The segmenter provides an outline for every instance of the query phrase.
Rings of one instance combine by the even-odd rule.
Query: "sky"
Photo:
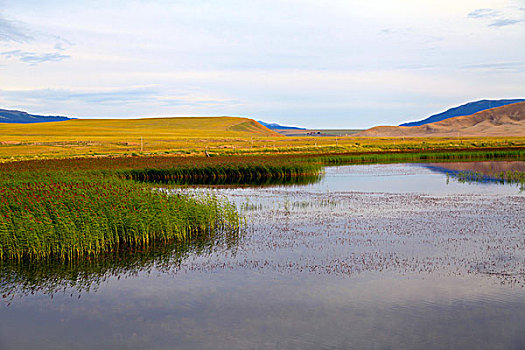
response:
[[[0,108],[23,110],[33,114],[60,115],[81,118],[120,118],[230,115],[311,128],[365,128],[377,125],[394,125],[407,121],[420,119],[476,99],[525,98],[525,0],[249,0],[172,0],[127,1],[25,0],[0,0]]]

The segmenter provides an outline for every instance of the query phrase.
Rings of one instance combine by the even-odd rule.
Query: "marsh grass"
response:
[[[186,167],[157,169],[153,168],[136,169],[117,171],[119,176],[129,179],[152,182],[162,182],[177,181],[191,183],[205,184],[218,183],[227,184],[244,183],[248,184],[253,183],[281,182],[285,183],[289,180],[291,182],[295,179],[304,177],[308,179],[318,174],[322,168],[321,164],[310,164],[297,161],[279,165],[265,164],[255,165],[251,164],[243,165],[221,165],[198,167]]]
[[[42,260],[47,259],[70,260],[81,257],[90,257],[125,248],[140,248],[158,242],[183,241],[204,233],[209,233],[219,229],[239,230],[240,221],[235,207],[211,195],[196,197],[181,194],[172,195],[152,190],[147,186],[117,178],[103,178],[91,176],[69,176],[63,173],[54,173],[3,180],[0,189],[0,259],[29,260]]]

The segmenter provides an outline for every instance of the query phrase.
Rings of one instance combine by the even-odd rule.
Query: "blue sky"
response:
[[[150,1],[0,0],[0,108],[20,109],[37,114],[65,115],[84,118],[123,118],[136,117],[232,115],[313,128],[361,128],[421,119],[450,107],[482,98],[517,98],[525,95],[525,1],[473,0],[418,1],[414,0],[334,0],[170,1],[166,0]]]

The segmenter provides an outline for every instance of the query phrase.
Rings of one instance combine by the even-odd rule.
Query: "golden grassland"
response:
[[[61,122],[30,124],[10,124],[0,123],[0,162],[31,159],[118,155],[128,156],[145,155],[201,155],[207,152],[211,155],[282,154],[306,153],[308,154],[331,153],[377,152],[429,150],[504,148],[525,147],[525,137],[410,137],[395,137],[391,138],[342,136],[322,137],[285,137],[247,118],[227,117],[196,117],[194,118],[163,118],[114,120],[73,120]]]

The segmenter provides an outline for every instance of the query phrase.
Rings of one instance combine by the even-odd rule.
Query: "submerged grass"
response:
[[[0,183],[0,259],[32,260],[49,259],[69,260],[86,256],[93,256],[127,247],[131,248],[144,247],[156,242],[164,242],[189,239],[199,234],[225,228],[239,230],[239,219],[235,207],[212,196],[193,197],[188,195],[169,195],[136,183],[116,178],[107,179],[91,176],[69,176],[62,173],[48,174],[44,179],[28,176],[17,179],[6,179]]]

